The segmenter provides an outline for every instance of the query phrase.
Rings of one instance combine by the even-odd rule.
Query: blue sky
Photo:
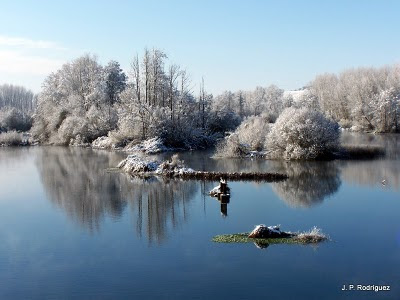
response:
[[[149,1],[46,1],[16,1],[2,0],[0,7],[0,83],[11,83],[24,85],[38,92],[42,81],[48,73],[59,68],[62,64],[87,52],[96,54],[102,64],[113,58],[118,61],[127,72],[133,54],[143,52],[144,47],[155,47],[165,51],[171,61],[185,67],[191,75],[194,89],[197,93],[196,85],[204,75],[207,90],[216,94],[225,90],[254,89],[257,85],[266,86],[273,83],[285,89],[297,89],[308,83],[317,74],[327,72],[338,72],[346,68],[362,66],[379,66],[400,62],[400,25],[397,20],[400,13],[400,1],[355,1],[251,1],[209,1],[179,0]]]

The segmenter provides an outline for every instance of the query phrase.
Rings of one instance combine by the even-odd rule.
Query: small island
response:
[[[197,171],[185,166],[183,161],[179,159],[177,153],[169,159],[161,163],[157,161],[151,160],[135,155],[130,155],[118,164],[117,168],[132,175],[139,176],[160,176],[172,178],[216,181],[222,178],[236,181],[243,181],[248,180],[274,182],[284,180],[288,178],[286,174],[274,173],[248,172],[223,172]]]
[[[264,248],[271,244],[316,244],[325,241],[329,239],[319,228],[315,227],[309,231],[305,232],[287,232],[281,231],[279,226],[266,226],[262,224],[256,226],[253,231],[246,233],[227,234],[219,235],[213,237],[212,241],[219,243],[255,243],[259,247]]]

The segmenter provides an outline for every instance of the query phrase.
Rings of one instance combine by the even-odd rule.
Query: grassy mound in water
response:
[[[321,229],[315,227],[309,231],[300,233],[293,233],[293,236],[289,237],[275,238],[248,238],[249,233],[226,234],[214,236],[212,240],[213,242],[222,243],[255,243],[259,245],[280,244],[315,244],[323,241],[328,240],[328,236],[322,233]]]

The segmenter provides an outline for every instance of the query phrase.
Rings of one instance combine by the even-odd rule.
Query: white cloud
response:
[[[40,90],[41,83],[46,76],[60,68],[65,62],[70,55],[71,50],[65,48],[54,42],[41,40],[34,40],[26,38],[6,36],[0,34],[0,83],[11,83],[25,86],[32,89],[36,92]],[[63,51],[60,54],[60,50],[69,50]]]
[[[4,51],[0,50],[0,71],[10,73],[21,73],[35,75],[47,75],[52,72],[60,68],[64,62],[60,60],[54,59],[38,56],[34,56],[26,55],[16,51]]]
[[[50,41],[36,40],[18,37],[12,37],[0,35],[0,46],[15,47],[34,49],[45,49],[62,50],[66,50],[66,48],[62,47],[55,43]]]

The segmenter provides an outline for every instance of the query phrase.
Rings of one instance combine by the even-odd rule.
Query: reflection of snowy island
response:
[[[171,159],[163,162],[154,161],[134,155],[130,155],[125,159],[119,163],[117,167],[125,172],[133,175],[146,176],[157,176],[174,177],[184,179],[193,179],[216,180],[222,178],[230,180],[256,180],[273,182],[287,179],[289,177],[285,174],[273,173],[263,173],[251,172],[253,173],[237,172],[228,173],[226,172],[219,172],[197,171],[184,166],[184,162],[178,159],[178,155],[174,154]]]

